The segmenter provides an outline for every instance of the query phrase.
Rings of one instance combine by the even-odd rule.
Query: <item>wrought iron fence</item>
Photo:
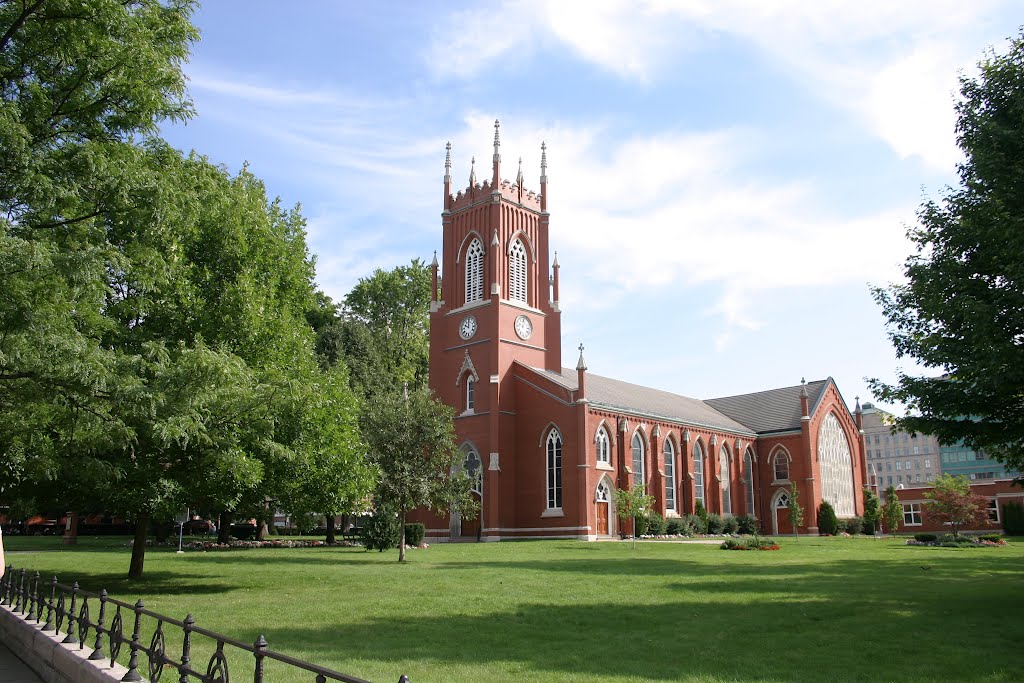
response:
[[[41,578],[40,573],[8,566],[0,582],[0,605],[6,605],[26,620],[42,624],[41,631],[66,635],[62,642],[84,650],[91,636],[93,642],[89,661],[109,660],[112,667],[117,660],[123,647],[129,647],[128,671],[121,680],[127,682],[143,681],[140,671],[140,653],[147,656],[149,681],[158,683],[167,667],[177,670],[179,683],[188,683],[192,679],[206,683],[230,683],[230,671],[225,648],[232,648],[254,655],[253,683],[265,683],[264,672],[266,659],[311,673],[315,682],[340,681],[347,683],[369,683],[362,679],[344,674],[271,650],[262,633],[252,645],[197,626],[192,614],[180,621],[146,609],[141,598],[134,605],[109,597],[105,589],[98,594],[82,590],[76,581],[70,586],[60,583],[55,575],[48,581]],[[205,672],[193,667],[201,664],[193,663],[193,637],[197,635],[209,638],[215,645],[215,650],[206,663]],[[181,659],[168,657],[165,625],[182,631]],[[148,648],[142,641],[144,616],[157,621]],[[97,620],[91,620],[90,605],[98,605]],[[125,636],[125,619],[131,620],[131,635]],[[402,674],[398,683],[409,683],[408,677]]]

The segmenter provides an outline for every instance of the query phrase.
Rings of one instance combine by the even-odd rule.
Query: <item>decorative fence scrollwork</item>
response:
[[[132,604],[109,597],[105,589],[98,594],[82,590],[76,581],[71,586],[60,583],[55,576],[48,582],[43,581],[37,571],[30,575],[27,569],[16,570],[9,566],[0,582],[0,603],[28,621],[34,620],[41,630],[65,635],[63,643],[85,650],[91,631],[94,636],[90,660],[105,660],[104,639],[108,642],[110,667],[114,666],[124,646],[130,647],[128,670],[122,681],[143,681],[139,668],[140,653],[147,657],[149,681],[159,683],[166,668],[175,669],[180,683],[193,680],[203,683],[230,683],[230,671],[225,647],[251,653],[255,659],[251,681],[264,683],[264,663],[269,659],[309,673],[312,683],[339,681],[346,683],[368,683],[363,680],[270,650],[262,633],[252,645],[197,626],[191,613],[182,622],[146,609],[142,600]],[[216,648],[203,673],[192,668],[192,647],[194,634],[213,640]],[[182,653],[179,660],[168,657],[165,625],[182,630]],[[143,617],[157,621],[148,647],[141,642]],[[123,610],[129,610],[134,616],[132,635],[125,637]],[[90,600],[98,604],[98,619],[93,623],[90,611]],[[108,626],[105,621],[112,604],[114,615]],[[398,683],[409,683],[409,679],[402,674]]]

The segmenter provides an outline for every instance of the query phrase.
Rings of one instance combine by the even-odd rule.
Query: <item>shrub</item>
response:
[[[683,535],[688,536],[693,535],[693,530],[692,525],[687,517],[675,517],[666,520],[666,533],[670,535]]]
[[[846,532],[852,535],[864,533],[864,519],[858,516],[854,516],[845,520],[846,528]]]
[[[1004,534],[1014,536],[1024,535],[1024,505],[1016,502],[1006,502],[1001,507]]]
[[[818,529],[820,534],[827,535],[834,535],[837,533],[838,521],[833,506],[827,500],[823,500],[819,506],[818,511]]]
[[[695,514],[693,515],[688,514],[683,517],[684,523],[689,527],[688,535],[703,534],[707,534],[707,526],[705,520]]]
[[[914,535],[914,539],[919,542],[926,543],[933,542],[937,540],[937,535],[928,533],[920,533]]]
[[[836,519],[835,535],[839,535],[847,532],[847,520],[839,518]]]
[[[396,548],[400,539],[400,530],[399,521],[393,513],[387,512],[379,512],[370,518],[365,524],[363,530],[363,542],[368,551],[375,549],[379,551]]]
[[[732,516],[724,518],[723,531],[728,534],[734,534],[738,533],[739,528],[739,524],[737,519]]]
[[[726,539],[720,546],[721,549],[728,550],[778,550],[779,546],[770,540],[756,536],[747,540],[733,539]]]
[[[702,528],[705,530],[700,533],[707,533],[709,515],[704,504],[701,500],[697,500],[695,506],[695,515],[703,521]]]
[[[724,521],[722,517],[716,513],[712,513],[707,515],[707,533],[712,534],[722,534],[724,527]]]
[[[1001,538],[1001,535],[997,533],[991,534],[984,534],[977,536],[977,540],[980,541],[998,542]]]
[[[664,535],[666,532],[666,522],[662,516],[657,512],[652,510],[645,515],[645,533],[649,535]]]
[[[758,525],[756,517],[752,515],[747,514],[736,517],[736,519],[738,526],[738,533],[746,535],[752,535],[758,533]]]
[[[405,530],[406,544],[409,545],[417,546],[421,544],[425,535],[425,526],[421,523],[409,523],[405,525]]]

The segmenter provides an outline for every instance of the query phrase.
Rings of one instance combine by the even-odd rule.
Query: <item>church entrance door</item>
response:
[[[609,535],[609,502],[598,502],[596,505],[596,513],[595,517],[596,521],[596,535]]]
[[[482,513],[482,503],[480,494],[474,491],[472,494],[474,500],[477,504],[478,508],[475,518],[470,520],[463,518],[461,521],[461,537],[464,539],[472,539],[479,540],[481,528],[480,522]]]
[[[789,493],[782,490],[775,498],[773,506],[774,518],[774,530],[775,535],[781,535],[792,534],[794,530],[790,520],[789,503]]]

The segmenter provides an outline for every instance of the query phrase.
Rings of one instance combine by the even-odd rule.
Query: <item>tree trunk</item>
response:
[[[230,528],[233,517],[233,513],[229,511],[222,511],[219,517],[218,540],[219,543],[228,543],[230,536]]]
[[[336,542],[335,516],[329,513],[326,517],[326,543],[331,544]]]
[[[138,516],[136,520],[136,525],[129,570],[128,575],[128,579],[141,579],[143,574],[147,533],[150,520],[150,516],[147,512]]]
[[[405,528],[406,514],[404,510],[400,514],[400,528],[399,559],[400,563],[406,561],[406,530]]]

